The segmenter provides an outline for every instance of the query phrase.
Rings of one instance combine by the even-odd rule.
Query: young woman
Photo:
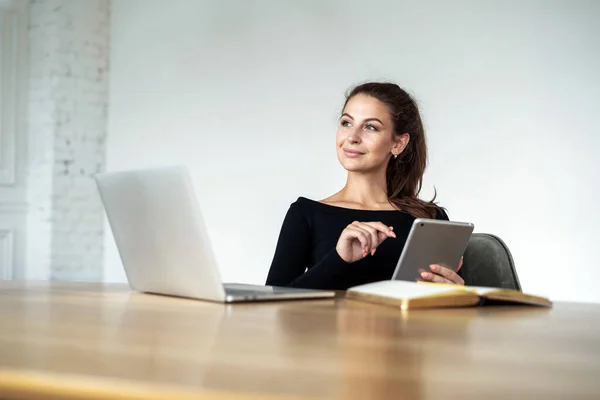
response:
[[[291,205],[284,220],[266,284],[320,289],[345,290],[352,286],[391,278],[413,222],[416,217],[443,219],[449,219],[444,210],[431,201],[427,202],[418,198],[426,165],[427,152],[424,131],[417,105],[408,93],[395,84],[374,82],[360,85],[352,90],[345,102],[336,137],[337,156],[342,166],[348,171],[346,184],[340,191],[319,202],[301,197]],[[452,270],[439,265],[431,265],[429,271],[422,272],[422,280],[464,285],[462,278]]]

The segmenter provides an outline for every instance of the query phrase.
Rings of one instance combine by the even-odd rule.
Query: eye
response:
[[[350,127],[351,125],[350,121],[346,120],[342,120],[340,124],[341,126],[346,127]]]
[[[367,124],[366,127],[367,130],[376,131],[378,131],[377,127],[375,127],[375,126],[371,124]]]

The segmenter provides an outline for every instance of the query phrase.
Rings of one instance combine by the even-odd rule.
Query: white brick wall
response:
[[[101,280],[103,268],[103,211],[92,176],[104,169],[108,87],[109,0],[30,0],[30,62],[31,68],[29,114],[30,127],[29,134],[30,164],[28,186],[30,209],[28,228],[28,266],[32,271],[29,276],[37,274],[56,280]]]

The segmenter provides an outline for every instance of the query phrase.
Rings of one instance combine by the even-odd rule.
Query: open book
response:
[[[402,309],[475,306],[482,304],[489,300],[495,302],[514,303],[548,307],[552,307],[552,302],[548,298],[526,294],[516,290],[483,287],[467,286],[395,280],[389,280],[360,285],[347,289],[346,297],[358,300],[395,306]]]

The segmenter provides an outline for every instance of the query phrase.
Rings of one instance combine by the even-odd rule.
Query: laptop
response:
[[[94,176],[130,287],[136,291],[225,303],[289,299],[310,299],[335,297],[335,292],[331,291],[246,284],[223,284],[204,221],[187,168],[180,166],[100,173]]]

